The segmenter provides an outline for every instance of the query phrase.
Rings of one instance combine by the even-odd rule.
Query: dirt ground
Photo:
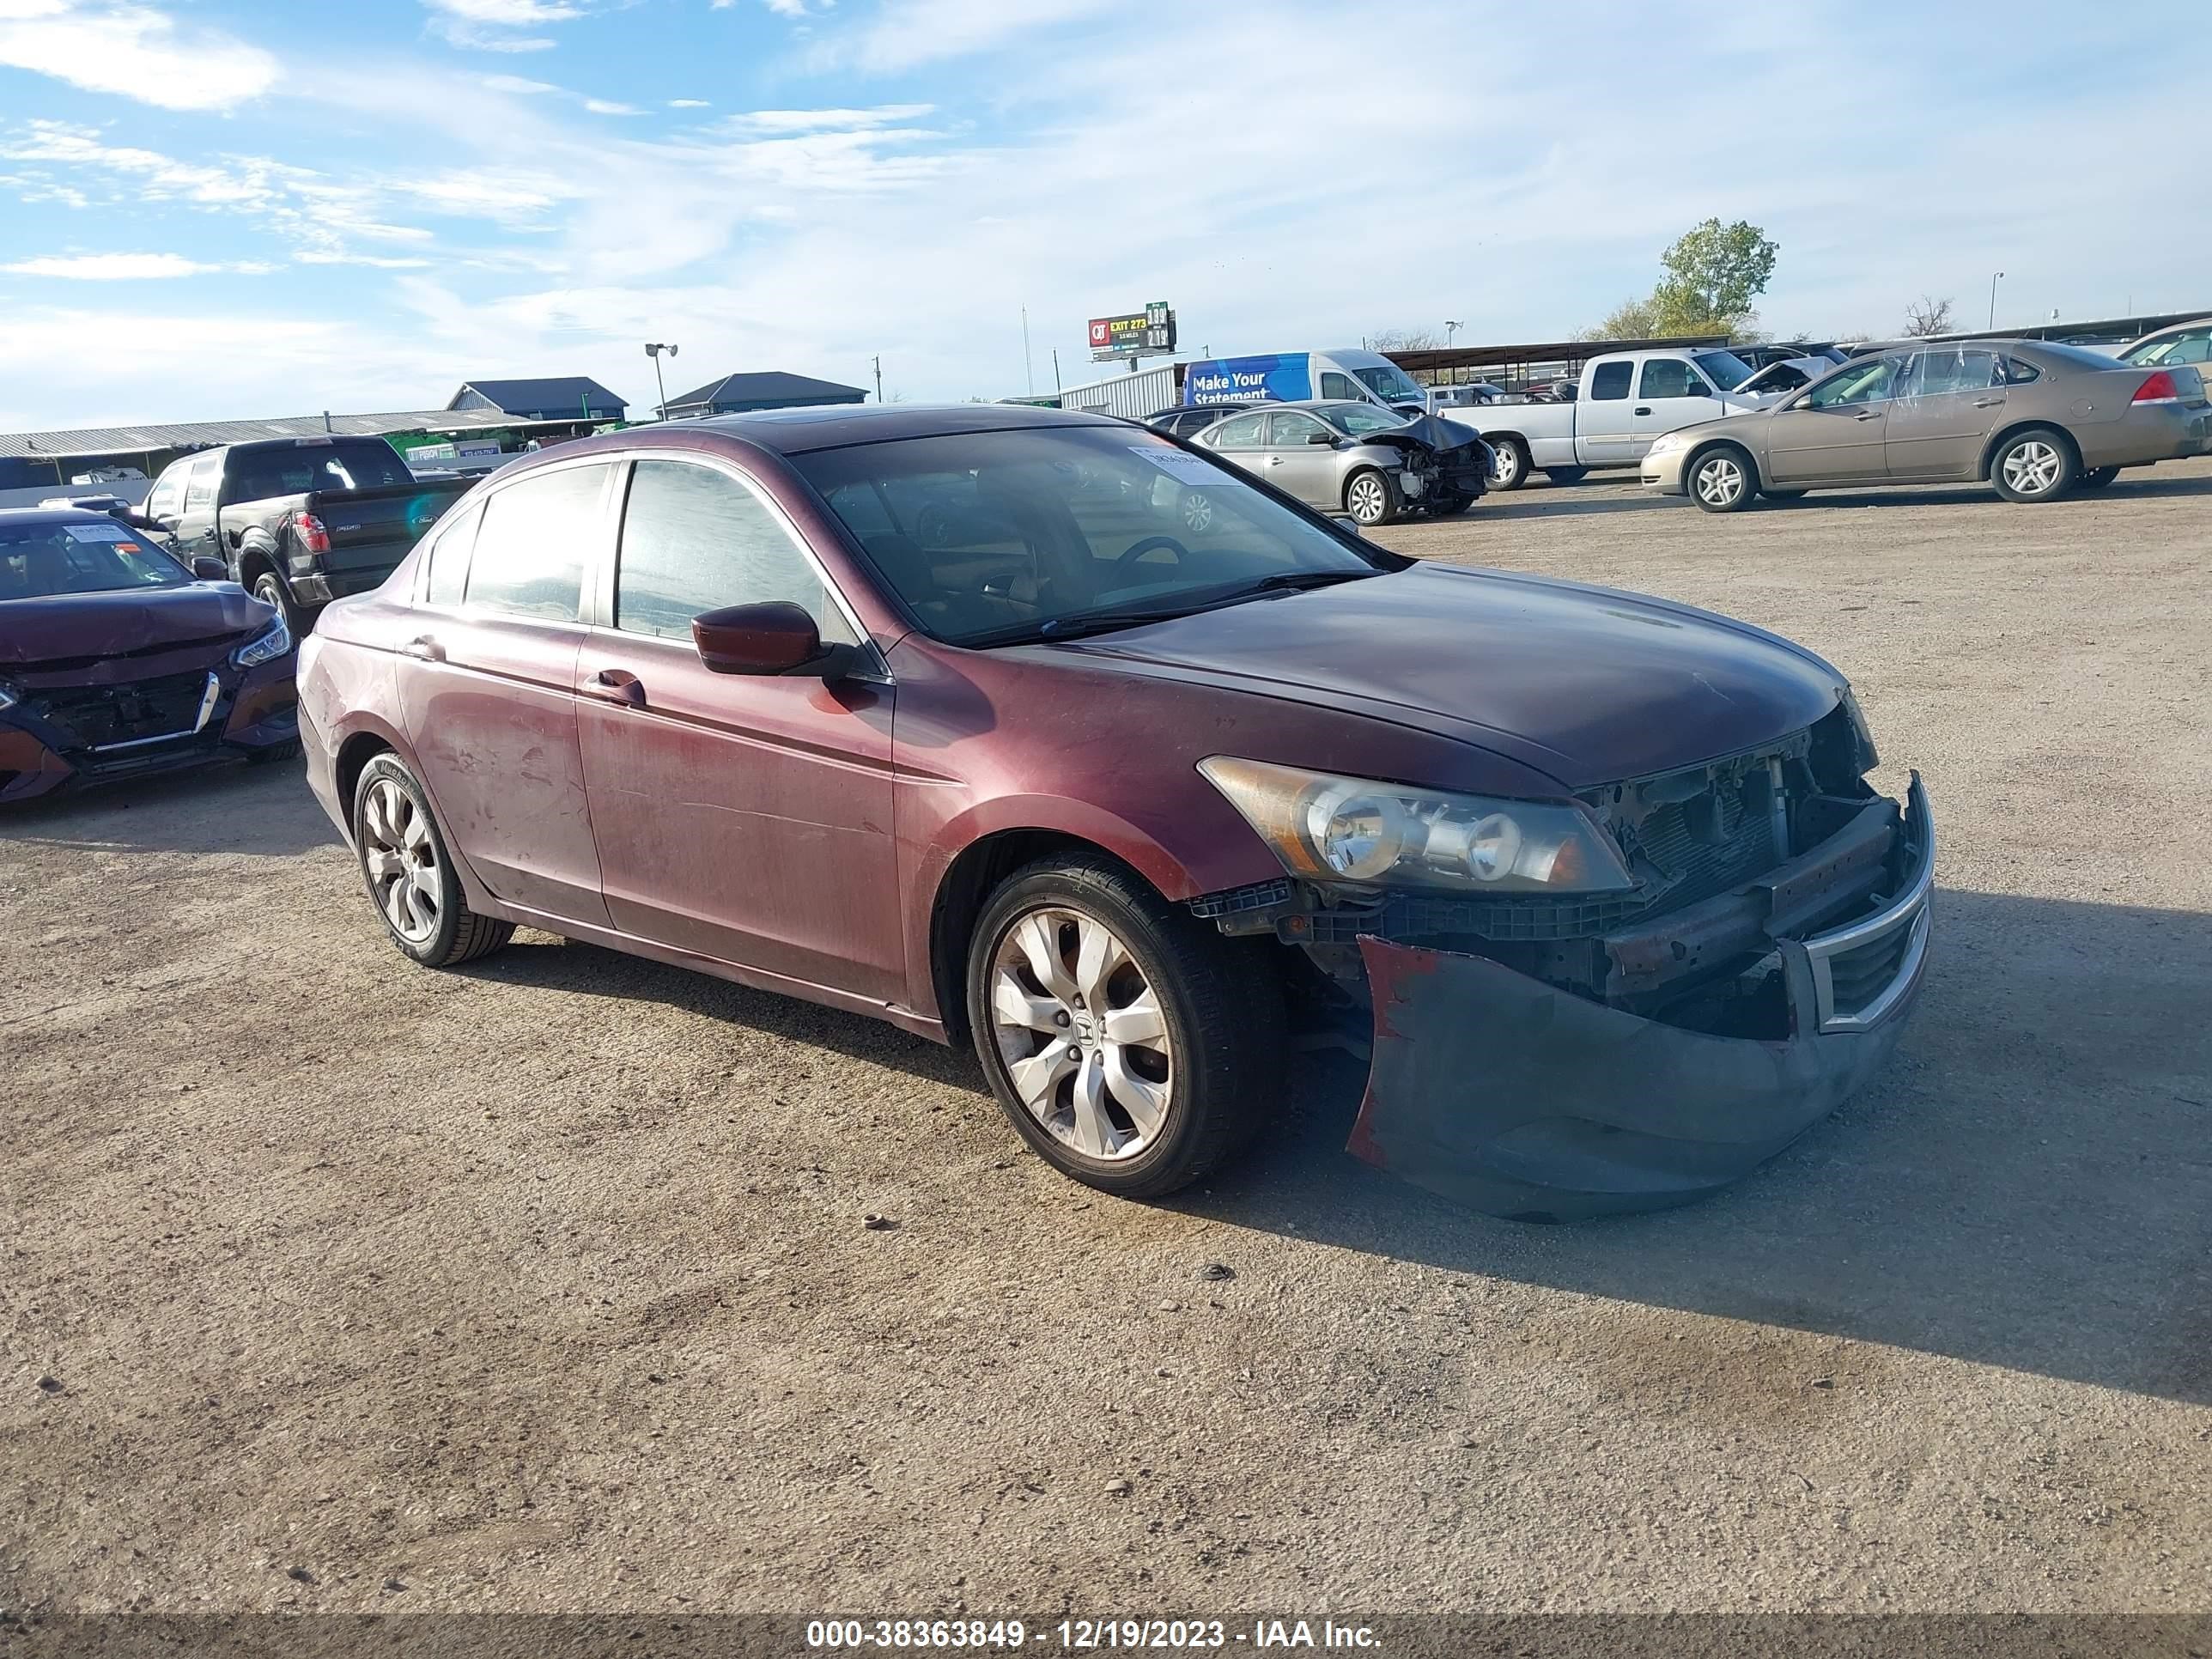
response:
[[[1371,1171],[1340,1152],[1361,1079],[1349,1060],[1321,1062],[1249,1162],[1171,1204],[1123,1204],[1071,1186],[1023,1151],[967,1059],[878,1025],[538,934],[461,973],[426,973],[388,947],[300,772],[228,770],[6,813],[0,838],[0,1607],[39,1609],[748,1609],[852,1613],[1597,1609],[2212,1609],[2212,463],[2037,508],[1962,489],[1827,497],[1721,520],[1614,483],[1530,490],[1382,538],[1405,550],[1654,591],[1735,613],[1813,644],[1854,676],[1895,787],[1917,766],[1936,805],[1942,886],[1932,983],[1895,1066],[1777,1163],[1714,1202],[1653,1218],[1544,1230],[1475,1217]]]

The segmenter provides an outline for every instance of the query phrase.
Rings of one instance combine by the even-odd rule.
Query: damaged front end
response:
[[[1459,508],[1486,493],[1492,458],[1488,448],[1470,428],[1429,415],[1417,416],[1398,428],[1361,434],[1357,441],[1362,446],[1393,452],[1399,459],[1399,488],[1408,508]]]
[[[1347,1149],[1365,1160],[1494,1215],[1547,1222],[1672,1206],[1704,1195],[1754,1169],[1832,1111],[1877,1072],[1895,1046],[1921,985],[1929,934],[1935,838],[1927,795],[1916,773],[1901,807],[1859,780],[1874,757],[1849,708],[1753,755],[1585,793],[1580,799],[1624,852],[1638,884],[1627,892],[1487,900],[1382,891],[1350,902],[1293,880],[1258,904],[1221,894],[1201,902],[1228,933],[1269,932],[1304,948],[1344,1011],[1371,1022],[1370,1076]]]

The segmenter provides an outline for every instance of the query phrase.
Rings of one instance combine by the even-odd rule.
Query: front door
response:
[[[1985,347],[1939,346],[1916,352],[1902,365],[1885,426],[1886,466],[1892,479],[1966,479],[1977,475],[1985,443],[2004,413],[2008,393],[2002,359],[1996,351]]]
[[[1887,476],[1883,438],[1900,362],[1895,356],[1876,356],[1858,361],[1823,379],[1768,418],[1765,482],[1786,486],[1883,481]]]
[[[702,662],[690,637],[694,616],[733,605],[785,599],[808,610],[826,642],[860,643],[860,632],[782,514],[732,471],[693,459],[639,459],[631,465],[612,586],[575,665],[584,765],[608,908],[622,931],[659,944],[889,1002],[905,997],[904,943],[894,859],[890,748],[893,687],[879,672],[829,683],[809,674],[769,677],[715,673]]]
[[[575,664],[586,632],[580,621],[584,574],[599,565],[613,463],[594,462],[533,471],[496,490],[441,534],[432,548],[429,603],[418,609],[398,674],[403,711],[425,786],[449,842],[495,896],[520,908],[601,927],[609,926],[585,788],[574,686]]]
[[[1264,448],[1255,469],[1265,480],[1309,504],[1341,512],[1343,503],[1338,491],[1335,434],[1318,418],[1300,410],[1272,410]]]
[[[1656,357],[1644,361],[1632,410],[1631,459],[1640,459],[1657,437],[1666,432],[1723,416],[1730,411],[1698,368],[1686,359]]]
[[[217,501],[225,452],[217,450],[193,459],[183,476],[183,487],[172,519],[161,520],[171,531],[177,555],[188,564],[196,556],[213,556],[228,560],[227,551],[221,545],[217,526]]]

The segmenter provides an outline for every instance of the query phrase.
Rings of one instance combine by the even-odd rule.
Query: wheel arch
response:
[[[1710,455],[1719,450],[1733,451],[1741,458],[1747,471],[1747,492],[1756,493],[1765,483],[1763,471],[1757,459],[1739,438],[1723,436],[1709,438],[1693,446],[1682,464],[1681,477],[1686,494],[1694,495],[1693,474],[1697,466]]]
[[[2047,430],[2058,437],[2069,456],[2076,475],[2085,469],[2079,442],[2064,426],[2048,417],[2025,417],[2006,423],[1996,429],[1984,445],[1973,477],[1986,482],[1998,452],[2010,441],[2031,430]]]
[[[232,563],[238,573],[240,584],[250,590],[257,577],[264,573],[273,574],[289,587],[276,548],[266,538],[256,536],[245,540],[233,554]]]

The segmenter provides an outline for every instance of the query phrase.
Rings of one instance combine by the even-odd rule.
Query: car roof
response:
[[[1125,428],[1130,423],[1119,417],[1087,412],[1049,410],[1030,405],[959,404],[938,406],[894,404],[842,404],[809,406],[668,422],[611,435],[615,440],[647,431],[673,434],[687,431],[724,434],[742,438],[764,449],[787,456],[834,447],[913,438],[994,431],[1059,427]],[[556,453],[577,453],[575,446],[563,445]]]
[[[108,514],[93,510],[76,508],[35,507],[19,508],[0,508],[0,526],[20,526],[44,523],[59,524],[71,522],[113,523]]]

